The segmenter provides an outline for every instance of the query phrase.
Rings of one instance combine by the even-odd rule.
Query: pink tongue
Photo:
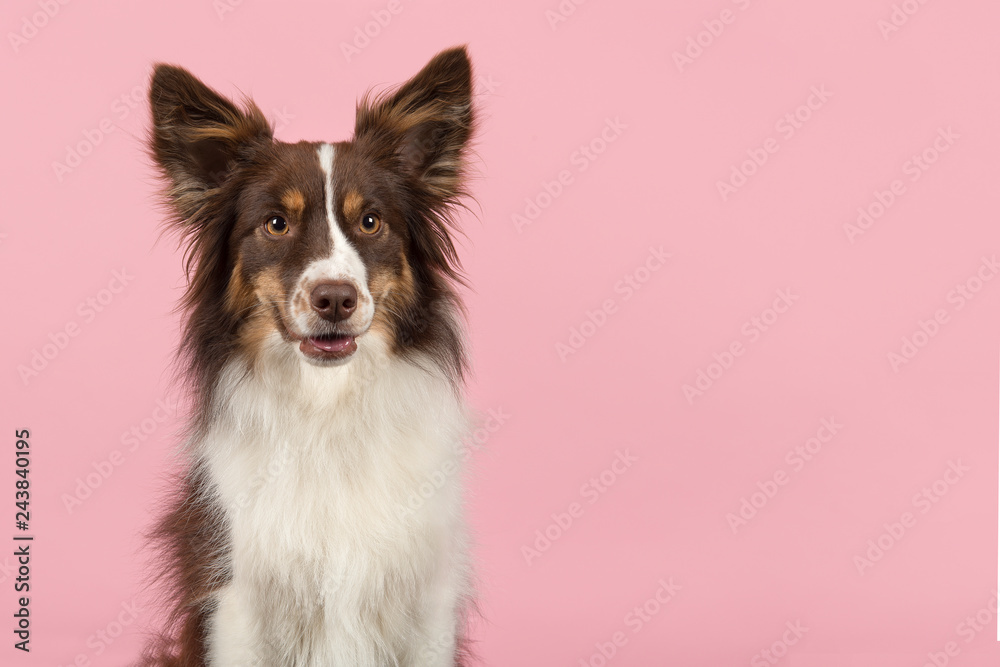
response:
[[[310,343],[319,349],[329,352],[337,352],[346,349],[351,343],[353,339],[351,336],[340,336],[332,338],[310,338]]]

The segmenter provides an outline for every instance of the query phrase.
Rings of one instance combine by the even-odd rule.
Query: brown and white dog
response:
[[[144,664],[161,666],[278,667],[441,666],[463,664],[465,620],[471,597],[470,568],[460,495],[461,443],[468,428],[462,381],[466,363],[455,282],[460,278],[450,231],[453,211],[462,197],[467,147],[473,127],[470,62],[464,47],[439,53],[413,78],[394,91],[359,103],[354,138],[340,143],[280,142],[252,100],[240,108],[179,67],[158,64],[151,80],[151,152],[168,184],[166,195],[175,226],[187,242],[186,326],[182,348],[196,406],[185,451],[189,464],[178,499],[157,527],[172,591],[170,626],[148,648]]]

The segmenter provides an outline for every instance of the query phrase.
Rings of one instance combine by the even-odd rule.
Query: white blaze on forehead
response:
[[[339,225],[334,210],[334,194],[333,171],[334,149],[332,145],[324,143],[320,145],[318,151],[320,163],[324,176],[325,207],[330,234],[331,246],[331,254],[321,262],[330,263],[334,272],[340,275],[330,277],[347,277],[355,279],[359,288],[366,285],[366,269],[362,260],[356,250],[344,234]]]
[[[358,252],[340,228],[334,209],[334,189],[333,174],[334,148],[331,144],[323,143],[317,149],[321,169],[323,173],[323,183],[326,215],[330,234],[330,254],[326,257],[315,260],[306,267],[297,286],[297,290],[305,290],[308,294],[318,282],[337,280],[351,282],[358,292],[358,303],[357,310],[351,320],[366,329],[370,323],[374,309],[372,299],[368,288],[366,267]],[[293,317],[304,332],[308,327],[308,320],[312,318],[312,313],[293,312]],[[298,301],[293,298],[293,304]]]

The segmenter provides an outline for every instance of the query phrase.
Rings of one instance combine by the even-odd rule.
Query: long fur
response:
[[[139,664],[156,667],[349,665],[353,667],[462,665],[469,655],[465,626],[473,601],[467,539],[461,509],[461,444],[469,428],[462,386],[467,365],[460,303],[454,288],[462,277],[452,238],[455,208],[465,195],[464,166],[474,121],[471,99],[471,68],[464,47],[439,53],[418,75],[393,92],[365,98],[358,106],[354,139],[338,144],[281,144],[252,100],[241,109],[179,67],[158,65],[151,84],[152,127],[149,150],[165,179],[172,224],[185,241],[188,287],[182,303],[187,319],[180,351],[194,406],[183,454],[188,462],[170,506],[152,533],[168,600],[165,626],[149,644]],[[374,310],[364,332],[347,331],[361,315],[331,325],[307,307],[314,274],[323,271],[322,280],[357,281],[358,301]],[[312,336],[356,336],[357,351],[345,360],[303,358]],[[384,217],[384,228],[372,241],[351,225],[355,200]],[[259,223],[277,209],[294,230],[286,239],[269,238]],[[316,322],[313,333],[296,331],[301,321]],[[361,268],[336,268],[345,256]],[[328,174],[322,156],[334,156]],[[333,215],[322,215],[324,197]]]

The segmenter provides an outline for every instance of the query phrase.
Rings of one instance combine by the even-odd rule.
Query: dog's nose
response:
[[[335,323],[349,318],[356,308],[357,304],[357,292],[354,286],[347,282],[337,282],[321,282],[312,289],[310,300],[311,306],[316,313],[324,319]]]

